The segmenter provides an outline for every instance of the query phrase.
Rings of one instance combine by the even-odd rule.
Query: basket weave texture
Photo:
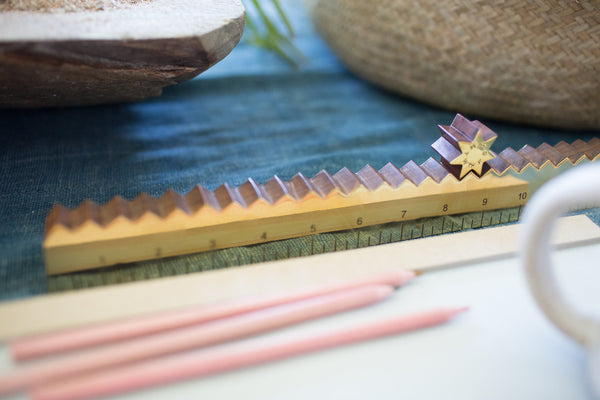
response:
[[[536,125],[566,128],[600,129],[600,0],[509,0],[501,2],[458,0],[372,0],[306,0],[311,17],[320,33],[350,70],[369,81],[392,91],[461,113]]]

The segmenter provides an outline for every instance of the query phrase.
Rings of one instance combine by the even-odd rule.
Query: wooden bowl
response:
[[[160,95],[163,87],[190,79],[224,58],[240,40],[245,22],[245,10],[240,0],[130,0],[125,6],[111,9],[89,10],[67,12],[63,10],[31,11],[0,11],[0,107],[22,107],[65,106],[132,101]]]

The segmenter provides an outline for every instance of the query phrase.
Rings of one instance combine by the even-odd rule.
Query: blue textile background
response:
[[[346,70],[315,33],[301,6],[292,3],[287,9],[299,33],[296,42],[310,61],[299,69],[293,69],[275,56],[242,42],[229,57],[193,81],[166,89],[162,97],[138,103],[75,108],[0,111],[0,300],[45,293],[47,284],[41,248],[45,217],[55,202],[74,207],[87,198],[103,204],[117,194],[132,200],[142,191],[158,197],[169,188],[184,193],[199,183],[213,190],[223,182],[238,185],[250,177],[262,183],[275,174],[287,180],[299,171],[310,177],[323,168],[333,173],[345,166],[356,172],[368,163],[379,169],[390,160],[399,166],[412,159],[420,163],[435,153],[428,147],[439,135],[436,124],[450,124],[455,112],[434,108],[385,92],[358,79]],[[587,140],[599,132],[568,132],[511,125],[485,120],[486,124],[500,134],[494,149],[573,140],[578,137]]]

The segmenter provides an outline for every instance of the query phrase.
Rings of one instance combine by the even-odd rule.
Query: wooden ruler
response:
[[[493,209],[517,206],[526,203],[524,198],[528,191],[528,183],[510,176],[505,179],[494,177],[481,182],[473,177],[467,197],[456,180],[448,180],[446,184],[428,183],[421,186],[404,187],[396,190],[386,187],[375,195],[364,193],[380,201],[367,201],[357,191],[350,197],[341,196],[337,192],[328,198],[305,199],[302,203],[288,200],[289,204],[281,203],[274,207],[265,203],[254,203],[254,207],[231,206],[219,214],[209,209],[191,216],[181,215],[177,218],[163,218],[150,214],[132,224],[130,220],[117,221],[108,229],[93,223],[81,228],[74,234],[62,226],[55,228],[46,241],[46,261],[51,273],[59,273],[114,264],[250,244],[318,233],[356,228],[398,220],[411,220],[422,217],[476,211],[486,206]],[[189,227],[182,227],[179,218],[184,219]],[[60,235],[57,228],[64,230]]]
[[[56,292],[74,290],[160,278],[255,264],[263,262],[276,261],[375,246],[463,231],[484,228],[516,222],[520,218],[521,206],[507,209],[493,210],[423,218],[409,221],[400,221],[339,231],[320,233],[288,239],[207,251],[167,258],[155,259],[113,267],[101,268],[49,276],[48,281],[48,292]]]
[[[213,191],[198,186],[184,196],[170,191],[157,200],[145,194],[130,202],[118,197],[102,207],[88,201],[73,211],[57,205],[48,217],[44,245],[47,274],[57,274],[124,263],[259,243],[326,232],[353,229],[390,222],[413,220],[417,218],[510,208],[525,204],[531,193],[541,182],[579,163],[596,160],[600,155],[600,140],[587,143],[577,141],[570,145],[562,142],[555,146],[542,145],[536,149],[526,146],[518,152],[509,148],[497,155],[489,149],[497,135],[479,121],[470,121],[458,115],[450,126],[441,126],[442,137],[432,146],[442,156],[440,161],[431,158],[419,166],[411,161],[399,168],[390,163],[378,171],[368,165],[356,173],[344,168],[334,175],[322,171],[310,180],[299,173],[287,183],[276,177],[262,185],[250,179],[238,188],[225,184]]]

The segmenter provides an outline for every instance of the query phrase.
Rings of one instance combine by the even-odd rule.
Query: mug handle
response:
[[[562,213],[576,209],[578,205],[588,205],[600,203],[600,164],[594,163],[577,167],[550,181],[539,189],[524,209],[522,220],[523,225],[520,234],[520,251],[530,289],[538,305],[552,322],[562,331],[585,347],[590,353],[590,373],[595,392],[600,396],[600,321],[579,312],[566,299],[561,291],[554,273],[552,258],[551,236],[556,220]]]

